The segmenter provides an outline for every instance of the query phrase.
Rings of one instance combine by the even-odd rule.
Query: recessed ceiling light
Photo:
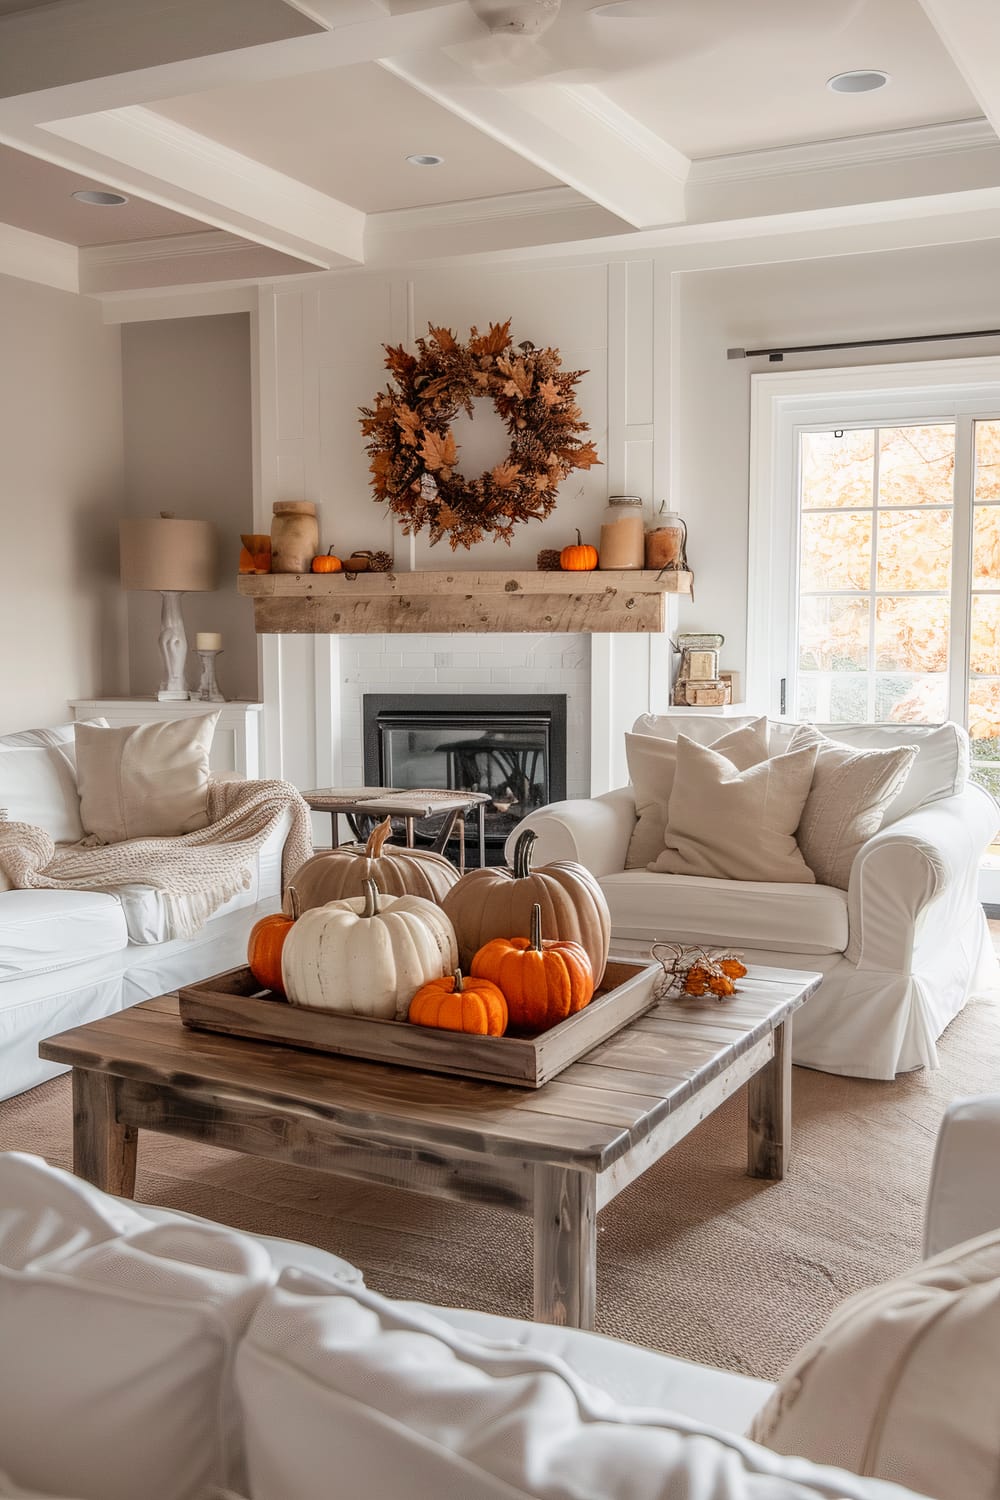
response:
[[[891,75],[881,70],[851,70],[836,75],[827,80],[827,87],[834,92],[849,94],[864,93],[880,89],[889,83]]]
[[[438,155],[432,154],[411,154],[406,157],[406,161],[414,166],[427,167],[436,166],[443,163],[444,158]]]
[[[73,192],[71,196],[78,201],[89,205],[100,206],[119,206],[125,204],[129,201],[126,196],[116,192],[93,190],[78,190]]]

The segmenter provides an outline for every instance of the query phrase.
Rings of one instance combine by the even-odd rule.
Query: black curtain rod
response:
[[[781,362],[786,354],[793,354],[891,346],[908,344],[994,337],[1000,337],[1000,329],[982,330],[839,342],[824,343],[808,345],[753,349],[734,347],[727,349],[727,359],[732,360],[767,356],[770,362]]]

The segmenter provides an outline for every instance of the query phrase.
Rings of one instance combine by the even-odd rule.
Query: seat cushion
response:
[[[728,880],[637,871],[627,871],[601,877],[599,883],[609,904],[613,937],[655,940],[668,939],[697,944],[734,946],[813,954],[840,954],[848,947],[847,892],[829,886]]]
[[[125,918],[121,905],[115,897],[105,892],[40,890],[13,890],[0,893],[0,981],[27,974],[69,967],[125,949],[129,941]]]

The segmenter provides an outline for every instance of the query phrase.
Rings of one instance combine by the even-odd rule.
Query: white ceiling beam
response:
[[[633,226],[641,229],[684,220],[684,187],[689,161],[592,88],[570,88],[550,83],[501,89],[482,82],[475,74],[441,51],[381,57],[380,65],[466,121]]]
[[[1000,9],[995,0],[920,0],[922,8],[996,133],[1000,136]]]
[[[54,78],[50,87],[25,87],[25,73],[17,64],[17,49],[13,47],[7,30],[19,16],[0,18],[0,119],[10,125],[39,123],[221,88],[293,77],[376,60],[389,54],[446,47],[481,39],[487,31],[463,0],[456,0],[432,10],[395,15],[373,13],[370,19],[337,26],[324,32],[163,62],[114,73],[106,63],[102,74],[66,83]],[[47,7],[26,14],[45,15]],[[134,10],[135,0],[126,0]]]
[[[80,291],[79,268],[79,253],[76,246],[0,222],[0,275],[6,275],[75,293]]]
[[[142,196],[221,229],[321,267],[364,261],[364,213],[148,109],[136,107],[54,122],[33,131],[33,153]]]

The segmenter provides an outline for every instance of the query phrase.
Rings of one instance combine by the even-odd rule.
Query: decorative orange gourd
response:
[[[458,871],[448,860],[431,851],[405,848],[387,843],[391,830],[391,819],[387,817],[373,829],[365,845],[355,844],[344,845],[315,854],[297,872],[294,879],[302,910],[306,911],[333,901],[363,895],[367,879],[374,880],[378,891],[385,895],[417,895],[440,904],[459,878]]]
[[[311,571],[318,574],[323,573],[336,573],[341,571],[343,567],[341,559],[333,553],[333,548],[329,547],[327,554],[314,556],[311,563]]]
[[[562,570],[579,571],[592,571],[598,567],[598,550],[591,545],[582,543],[581,531],[576,529],[577,543],[566,546],[560,551],[560,566]]]
[[[441,903],[455,926],[463,970],[468,973],[475,953],[493,937],[529,937],[532,908],[536,902],[541,905],[543,928],[553,938],[580,943],[588,954],[597,983],[603,976],[610,944],[610,915],[605,897],[594,876],[583,865],[568,861],[556,861],[532,870],[531,853],[537,835],[529,828],[516,839],[513,868],[487,867],[467,872],[444,896]]]
[[[541,908],[537,902],[532,909],[530,938],[496,938],[485,945],[475,956],[472,966],[473,976],[490,980],[500,988],[507,1002],[510,1026],[531,1032],[544,1031],[585,1007],[591,1000],[595,987],[592,967],[585,951],[578,943],[555,940],[543,942]]]
[[[261,986],[284,996],[285,991],[282,979],[281,962],[284,944],[301,911],[296,889],[289,886],[288,893],[290,916],[282,911],[270,914],[258,920],[251,930],[248,941],[247,960],[252,973]]]
[[[430,981],[417,991],[410,1005],[408,1018],[411,1023],[428,1027],[452,1030],[477,1035],[502,1036],[508,1024],[508,1007],[502,991],[490,980],[480,977],[464,980],[460,969],[456,969],[453,975]]]

